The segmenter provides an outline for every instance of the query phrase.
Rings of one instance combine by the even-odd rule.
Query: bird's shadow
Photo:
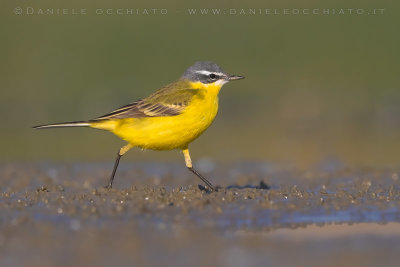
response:
[[[252,185],[248,184],[241,186],[236,184],[227,186],[225,188],[218,186],[216,187],[216,191],[220,191],[223,189],[253,189],[266,190],[270,190],[268,189],[272,188],[263,181],[260,181],[259,185]],[[198,187],[201,191],[205,191],[207,193],[211,193],[212,191],[206,187],[202,185],[198,185]]]

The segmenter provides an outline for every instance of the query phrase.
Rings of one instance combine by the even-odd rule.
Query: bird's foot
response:
[[[198,185],[199,190],[203,191],[207,193],[217,192],[221,190],[223,188],[220,186],[212,187],[200,185]]]

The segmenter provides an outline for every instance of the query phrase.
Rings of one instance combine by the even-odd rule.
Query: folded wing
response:
[[[150,117],[173,116],[181,114],[190,103],[193,97],[197,94],[201,94],[201,90],[184,87],[180,85],[175,84],[170,84],[151,95],[147,98],[132,103],[122,107],[112,112],[95,119],[91,121],[95,121],[113,119],[136,118]]]

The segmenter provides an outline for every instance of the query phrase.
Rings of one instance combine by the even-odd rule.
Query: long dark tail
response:
[[[60,123],[50,124],[35,126],[32,128],[37,129],[56,128],[59,127],[79,127],[90,126],[90,123],[87,121],[77,121],[75,122],[68,122]]]

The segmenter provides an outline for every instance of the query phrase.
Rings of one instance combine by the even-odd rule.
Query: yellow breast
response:
[[[190,83],[192,87],[202,91],[205,93],[194,96],[187,108],[179,115],[173,116],[155,117],[133,118],[111,120],[102,125],[102,127],[94,127],[109,130],[124,140],[135,146],[145,149],[160,150],[182,149],[187,147],[189,143],[195,139],[209,127],[213,121],[218,111],[218,94],[221,86],[217,84],[210,84],[206,85],[198,82],[196,83]]]

